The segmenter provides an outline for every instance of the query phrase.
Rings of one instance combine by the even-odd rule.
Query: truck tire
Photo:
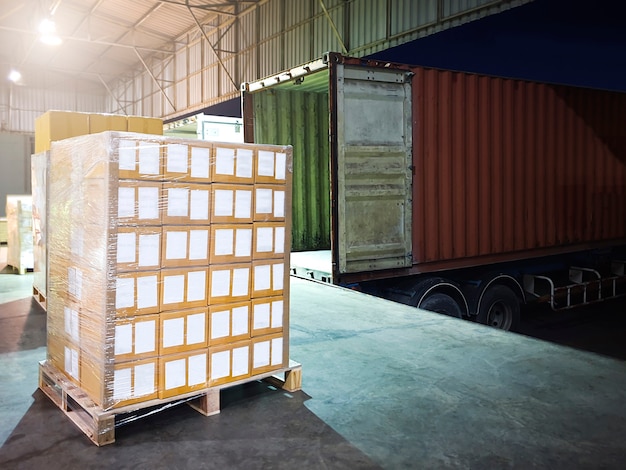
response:
[[[462,318],[462,310],[456,301],[450,296],[444,293],[438,292],[428,295],[420,304],[418,308],[458,318]]]
[[[507,331],[514,331],[518,328],[520,319],[520,305],[516,295],[509,287],[502,285],[497,285],[489,287],[485,293],[480,305],[477,320],[479,323]]]

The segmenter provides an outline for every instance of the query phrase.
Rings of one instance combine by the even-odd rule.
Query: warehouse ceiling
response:
[[[0,73],[7,77],[12,69],[19,71],[22,77],[16,83],[42,89],[53,89],[56,84],[72,81],[76,89],[98,88],[102,92],[103,85],[144,63],[148,57],[168,58],[176,47],[176,41],[188,33],[201,34],[200,26],[206,33],[222,24],[225,28],[239,15],[257,6],[265,0],[28,0],[21,1],[0,0]],[[44,35],[39,31],[43,20],[54,21],[55,30]],[[52,42],[62,42],[53,46],[41,40]]]

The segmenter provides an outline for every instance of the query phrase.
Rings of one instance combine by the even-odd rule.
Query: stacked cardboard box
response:
[[[52,142],[78,136],[109,131],[128,131],[159,135],[163,135],[163,121],[157,118],[108,114],[84,113],[65,111],[48,111],[37,118],[35,122],[35,153],[31,158],[31,173],[33,204],[34,270],[33,286],[36,298],[45,306],[45,299],[47,295],[48,260],[47,247],[47,187],[50,146]]]
[[[288,290],[290,179],[291,147],[225,144],[167,138],[133,133],[108,132],[55,142],[51,152],[49,189],[50,219],[48,238],[50,269],[48,305],[48,361],[83,389],[98,406],[107,409],[158,398],[170,398],[237,381],[282,368],[288,364]]]
[[[22,275],[27,269],[33,269],[33,242],[32,219],[32,197],[29,195],[7,195],[6,200],[7,228],[7,242],[8,246],[7,257],[7,264],[17,270]]]

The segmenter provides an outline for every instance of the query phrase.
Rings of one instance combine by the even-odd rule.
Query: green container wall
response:
[[[293,145],[292,234],[292,251],[300,251],[330,249],[330,191],[328,131],[329,123],[328,95],[324,93],[270,90],[254,95],[255,142],[266,144]]]

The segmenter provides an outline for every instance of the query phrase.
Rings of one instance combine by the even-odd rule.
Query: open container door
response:
[[[370,65],[354,59],[346,59],[336,54],[328,54],[326,59],[330,67],[331,145],[330,143],[333,201],[333,279],[340,283],[372,277],[371,271],[412,267],[412,238],[411,234],[412,214],[412,164],[411,71]]]

